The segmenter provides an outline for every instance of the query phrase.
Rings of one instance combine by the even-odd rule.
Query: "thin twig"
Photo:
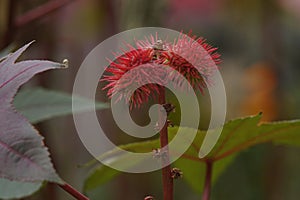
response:
[[[51,0],[44,4],[29,11],[24,14],[17,17],[14,23],[15,23],[15,27],[20,27],[24,26],[53,12],[66,5],[72,1],[73,0]]]
[[[90,199],[78,191],[70,185],[66,183],[64,184],[59,184],[60,187],[74,197],[78,200],[88,200]]]
[[[171,176],[171,168],[170,164],[169,164],[162,169],[162,176],[163,188],[163,192],[164,200],[173,200],[173,179]],[[165,123],[164,124],[164,125],[160,132],[160,143],[162,148],[165,147],[166,147],[166,151],[164,153],[162,157],[162,164],[170,163],[168,144],[168,133],[167,124],[164,122],[163,122],[161,112],[159,112],[159,123]],[[161,86],[160,88],[159,103],[159,104],[163,104],[162,105],[166,103],[165,96],[165,88]]]

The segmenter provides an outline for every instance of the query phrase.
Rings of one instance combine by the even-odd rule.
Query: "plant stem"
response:
[[[53,1],[48,1],[48,2],[29,11],[24,14],[17,17],[15,21],[15,25],[16,27],[20,27],[24,26],[49,14],[61,8],[71,2],[73,0],[51,0]]]
[[[205,161],[206,165],[206,171],[205,182],[203,191],[202,200],[208,200],[210,199],[211,185],[212,173],[213,165],[213,161],[209,160],[207,160]]]
[[[67,183],[64,184],[58,184],[61,188],[67,192],[78,200],[88,200],[90,199],[78,191],[70,185]]]
[[[171,167],[172,166],[168,165],[163,168],[162,169],[162,174],[163,192],[164,200],[173,200],[173,179],[171,176]],[[163,151],[162,162],[163,166],[166,163],[170,163],[169,152],[169,150],[167,146],[168,144],[168,134],[167,123],[163,122],[161,112],[159,112],[159,123],[164,123],[164,125],[160,132],[160,140],[161,148],[165,147],[166,145],[166,150],[164,153]],[[165,96],[165,89],[162,85],[160,88],[160,93],[158,101],[162,105],[166,103]]]

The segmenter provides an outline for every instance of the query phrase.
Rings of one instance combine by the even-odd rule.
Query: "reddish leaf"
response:
[[[43,144],[43,138],[33,126],[19,113],[13,108],[12,104],[13,98],[20,86],[26,82],[36,74],[49,69],[62,68],[62,64],[41,60],[31,60],[14,63],[17,59],[26,49],[31,43],[29,43],[15,52],[2,59],[0,66],[0,177],[17,181],[28,181],[37,182],[46,180],[56,182],[61,182],[61,180],[55,171],[49,157],[47,149]]]

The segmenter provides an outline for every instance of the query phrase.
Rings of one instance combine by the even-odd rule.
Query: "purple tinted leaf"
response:
[[[61,68],[64,66],[58,63],[47,61],[37,60],[16,62],[17,58],[22,54],[31,43],[30,43],[4,58],[0,64],[0,177],[17,181],[28,181],[33,182],[46,180],[56,182],[62,182],[58,175],[56,173],[50,160],[48,150],[43,144],[43,138],[33,126],[20,114],[14,109],[11,102],[19,87],[26,82],[36,74],[49,69]]]
[[[35,192],[42,186],[43,182],[25,182],[11,181],[7,179],[0,178],[0,199],[8,199],[23,198],[32,194]]]

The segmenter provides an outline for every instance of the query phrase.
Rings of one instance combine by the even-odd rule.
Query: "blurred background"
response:
[[[218,52],[223,56],[220,68],[226,87],[228,106],[227,119],[263,112],[263,121],[270,121],[300,118],[300,0],[173,0],[85,0],[0,0],[0,51],[18,48],[32,40],[36,41],[24,55],[22,59],[47,59],[60,62],[68,57],[70,67],[66,70],[50,71],[37,76],[23,87],[39,86],[71,93],[76,72],[86,55],[97,45],[110,36],[132,28],[153,26],[167,28],[185,32],[192,30],[194,34],[206,38],[208,43],[219,48]],[[294,200],[300,197],[300,150],[281,146],[261,145],[242,153],[227,170],[223,173],[214,186],[212,199],[249,200]],[[45,143],[49,147],[54,164],[62,178],[81,191],[88,169],[77,166],[93,159],[78,139],[71,116],[54,119],[38,124],[37,127],[45,138]],[[160,171],[146,174],[122,174],[90,194],[91,199],[114,199],[131,200],[140,199],[149,194],[162,198]],[[56,199],[61,200],[73,198],[56,186],[48,183],[36,195],[24,199],[29,200],[41,199],[45,200]],[[175,183],[176,199],[200,199],[199,194],[195,193],[182,179]],[[120,131],[110,121],[103,121],[115,141],[120,144],[128,142],[126,138],[115,133]],[[99,90],[99,101],[107,101],[105,94]],[[110,111],[100,111],[99,116],[110,116]],[[209,120],[209,114],[203,114],[204,122]],[[208,102],[204,97],[202,103]]]

